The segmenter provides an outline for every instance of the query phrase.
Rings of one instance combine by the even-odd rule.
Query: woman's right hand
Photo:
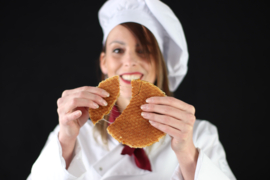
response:
[[[109,96],[109,93],[104,90],[100,88],[96,87],[85,86],[70,90],[66,90],[62,93],[62,97],[58,99],[57,104],[58,106],[57,113],[58,111],[60,129],[59,134],[59,140],[61,144],[66,142],[75,141],[79,133],[80,128],[86,123],[89,117],[89,113],[88,112],[89,108],[97,109],[100,105],[106,107],[107,103],[103,98]]]

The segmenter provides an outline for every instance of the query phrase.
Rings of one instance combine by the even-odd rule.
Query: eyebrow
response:
[[[119,43],[117,44],[125,45],[125,43],[121,41],[112,41],[109,45],[113,43]]]

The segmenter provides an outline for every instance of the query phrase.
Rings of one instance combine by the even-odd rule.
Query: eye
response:
[[[137,53],[140,54],[144,54],[145,52],[143,48],[137,48]]]
[[[141,49],[140,48],[137,52],[140,54],[143,54],[145,52]]]
[[[122,49],[118,48],[117,48],[113,50],[113,52],[118,54],[122,52]]]

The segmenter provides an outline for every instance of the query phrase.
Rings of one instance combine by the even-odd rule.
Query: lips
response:
[[[138,72],[134,72],[132,73],[124,73],[120,75],[121,80],[126,83],[129,84],[131,84],[131,80],[134,79],[142,79],[143,75],[143,74]]]

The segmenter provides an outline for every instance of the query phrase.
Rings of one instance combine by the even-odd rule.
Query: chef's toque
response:
[[[118,25],[124,23],[128,22],[132,22],[140,24],[146,27],[152,32],[156,39],[158,43],[160,49],[163,55],[165,62],[167,66],[169,82],[169,88],[172,92],[176,90],[179,85],[182,81],[187,72],[188,51],[186,42],[183,30],[180,22],[171,9],[165,4],[158,0],[108,0],[104,4],[99,11],[98,15],[100,24],[102,28],[104,34],[103,41],[103,46],[105,43],[108,35],[113,28]]]

